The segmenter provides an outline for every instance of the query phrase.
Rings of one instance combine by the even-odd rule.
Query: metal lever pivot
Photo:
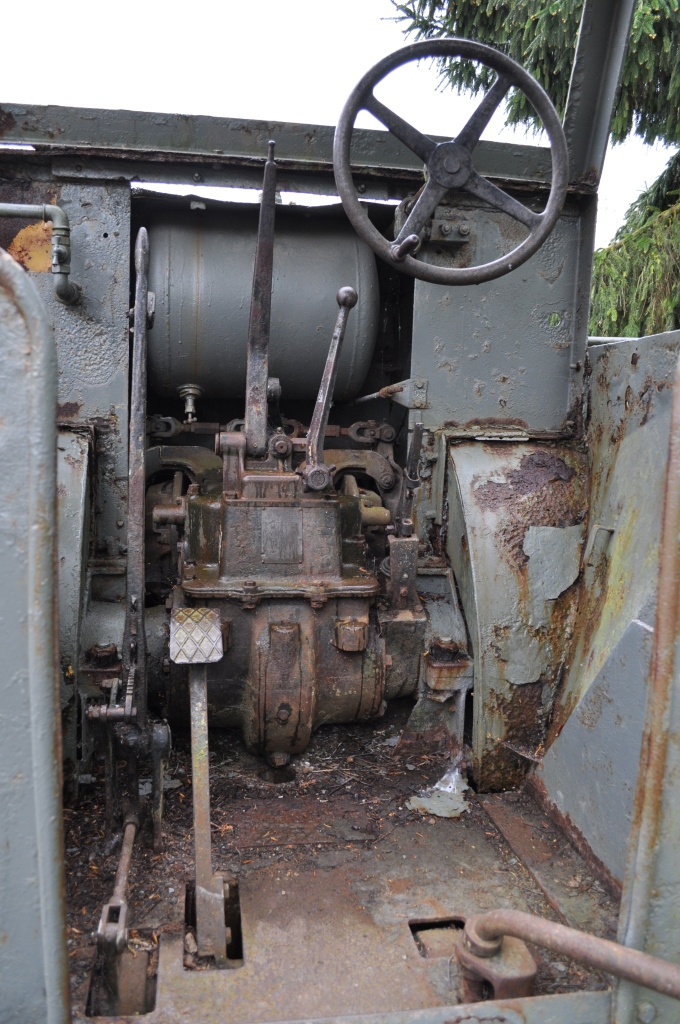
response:
[[[271,303],[277,170],[274,160],[274,140],[268,143],[268,155],[265,163],[251,301],[247,351],[245,427],[247,454],[252,457],[264,457],[267,453],[268,398],[269,390],[268,362],[271,315]]]
[[[416,491],[420,485],[420,481],[418,468],[422,446],[424,427],[422,421],[414,424],[411,442],[405,470],[404,486],[399,514],[396,525],[396,535],[403,537],[411,536],[413,530],[412,513],[413,499]]]
[[[337,375],[338,365],[350,310],[356,305],[358,298],[356,291],[350,286],[339,288],[336,298],[339,310],[306,442],[306,460],[302,474],[306,489],[316,491],[322,491],[329,487],[332,481],[331,472],[324,462],[323,450],[328,419]]]

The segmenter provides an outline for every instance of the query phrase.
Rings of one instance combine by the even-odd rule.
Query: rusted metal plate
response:
[[[577,585],[588,504],[588,470],[586,457],[579,449],[532,444],[478,443],[455,444],[451,450],[450,516],[447,547],[460,590],[462,604],[471,636],[474,659],[474,710],[473,747],[477,782],[483,792],[514,787],[540,758],[553,705],[559,688],[577,611]]]
[[[590,423],[588,437],[592,461],[592,484],[588,558],[584,560],[578,616],[574,622],[573,647],[565,668],[564,688],[554,708],[554,717],[547,740],[548,750],[536,774],[559,813],[578,831],[619,885],[624,879],[627,840],[633,808],[637,767],[644,719],[648,671],[653,640],[655,596],[665,465],[662,455],[668,444],[673,377],[680,347],[680,331],[641,339],[602,339],[588,348],[591,371]],[[607,528],[594,534],[596,523]]]
[[[183,607],[173,609],[170,622],[170,659],[177,664],[204,664],[220,661],[223,655],[223,640],[219,613],[216,609],[208,608]]]

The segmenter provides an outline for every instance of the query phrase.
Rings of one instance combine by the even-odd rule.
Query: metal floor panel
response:
[[[142,836],[134,854],[129,896],[132,925],[161,936],[156,1007],[145,1019],[151,1024],[248,1024],[419,1012],[455,1005],[459,1001],[456,963],[451,961],[458,929],[421,932],[417,943],[409,922],[435,922],[498,907],[512,907],[555,918],[548,901],[472,794],[470,810],[455,820],[422,816],[407,809],[407,796],[440,777],[450,762],[440,755],[399,760],[386,740],[402,723],[388,719],[376,725],[318,730],[308,751],[297,762],[297,777],[281,786],[261,781],[262,763],[246,753],[234,733],[211,733],[211,772],[214,866],[239,883],[244,965],[224,970],[207,969],[201,960],[184,954],[184,885],[193,875],[188,749],[177,734],[171,770],[175,788],[168,790],[164,854],[154,855]],[[98,884],[106,894],[116,857],[101,858],[102,842],[74,858],[69,880],[76,1021],[85,1022],[84,1007],[95,951],[87,941],[87,927],[100,910]],[[537,991],[540,995],[606,987],[604,980],[557,956],[533,951],[539,963]],[[101,812],[98,781],[81,805],[78,817],[86,829]],[[66,848],[75,853],[78,822],[73,815]],[[545,1021],[581,1020],[598,1024],[607,1017],[545,1017]],[[498,1018],[513,1024],[526,1018],[511,1015]]]

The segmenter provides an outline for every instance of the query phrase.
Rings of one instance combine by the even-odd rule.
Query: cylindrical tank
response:
[[[148,338],[149,384],[160,395],[176,396],[179,385],[198,384],[207,396],[230,399],[245,395],[247,337],[259,207],[230,206],[222,210],[209,209],[173,210],[154,216],[149,225],[150,249],[149,287],[156,295],[156,319]],[[334,394],[341,400],[358,395],[371,361],[377,333],[379,305],[378,280],[374,255],[337,211],[307,210],[278,206],[276,212],[269,375],[280,379],[284,399],[314,399],[320,382],[337,314],[336,295],[339,286],[350,285],[358,291],[359,301],[349,318]]]

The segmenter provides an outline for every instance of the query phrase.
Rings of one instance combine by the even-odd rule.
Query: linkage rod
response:
[[[265,165],[260,209],[257,244],[252,289],[247,349],[247,365],[245,423],[247,454],[254,458],[266,455],[267,447],[269,350],[276,194],[276,165],[274,161],[275,142],[270,141]]]

